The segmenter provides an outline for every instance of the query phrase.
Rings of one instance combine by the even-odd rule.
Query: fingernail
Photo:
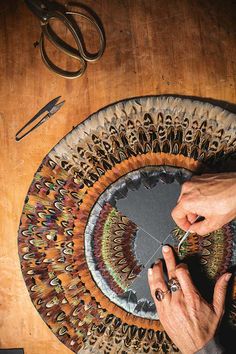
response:
[[[187,264],[183,263],[181,263],[176,266],[176,270],[179,269],[184,269],[188,271],[188,267]]]
[[[169,252],[170,248],[168,245],[166,245],[162,247],[162,251],[165,253]]]
[[[153,263],[156,265],[160,263],[161,262],[160,259],[158,259]]]
[[[149,268],[148,271],[148,275],[151,276],[152,276],[153,272],[152,268]]]
[[[226,273],[224,278],[226,282],[227,280],[227,283],[230,279],[232,275],[232,273]]]

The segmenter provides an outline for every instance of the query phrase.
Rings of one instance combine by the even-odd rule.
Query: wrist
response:
[[[215,337],[214,337],[206,343],[201,349],[194,353],[195,354],[213,354],[211,353],[218,354],[222,354],[224,352],[223,349],[218,342],[217,338]]]

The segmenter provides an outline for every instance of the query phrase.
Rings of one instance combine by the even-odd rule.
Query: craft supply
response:
[[[53,1],[39,0],[25,0],[26,4],[33,13],[33,14],[39,18],[42,30],[39,42],[39,46],[42,59],[46,66],[52,71],[58,75],[68,79],[73,79],[81,76],[85,71],[87,66],[87,62],[97,62],[101,57],[105,49],[105,37],[102,25],[93,11],[86,6],[80,3],[70,2],[67,3],[66,7]],[[58,49],[79,62],[79,69],[75,71],[68,71],[59,67],[52,62],[47,53],[45,47],[45,37]],[[81,18],[93,25],[99,36],[99,50],[95,53],[88,53],[84,39],[78,25],[75,20],[76,17]],[[59,21],[72,35],[76,45],[76,49],[72,47],[58,36],[51,27],[51,23],[56,20]],[[75,6],[76,5],[86,11],[88,15],[82,12],[72,11],[67,9],[71,6]]]
[[[18,141],[25,137],[27,135],[45,122],[61,108],[65,102],[66,101],[63,101],[59,103],[57,103],[61,97],[62,96],[58,96],[47,104],[32,118],[16,133],[15,137],[16,141]],[[47,114],[42,117],[41,117],[45,112],[49,112]],[[33,123],[35,123],[36,124],[32,126]],[[31,125],[32,127],[30,128]]]
[[[180,252],[180,249],[183,242],[187,239],[191,232],[190,229],[190,227],[183,236],[178,245],[178,252]],[[205,219],[201,216],[197,216],[193,223],[191,224],[193,224],[200,221],[204,220]]]
[[[101,274],[114,292],[120,295],[126,292],[129,286],[140,272],[142,267],[139,265],[135,256],[133,248],[135,236],[138,227],[130,220],[114,208],[109,203],[105,203],[101,211],[94,230],[93,239],[93,257]]]

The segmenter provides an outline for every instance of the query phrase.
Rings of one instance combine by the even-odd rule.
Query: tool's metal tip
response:
[[[54,114],[64,105],[65,101],[65,100],[53,106],[51,110],[50,109],[50,114],[53,115]]]
[[[56,98],[51,101],[55,103],[53,104],[55,104],[60,100],[61,96],[60,96],[56,97]]]

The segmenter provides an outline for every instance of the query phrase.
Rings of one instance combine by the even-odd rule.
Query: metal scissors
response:
[[[178,254],[180,251],[181,246],[183,243],[187,238],[190,234],[190,227],[185,233],[181,239],[178,245]],[[193,224],[200,221],[204,220],[204,217],[200,216],[196,216],[198,217],[194,220],[192,224]]]
[[[20,140],[31,132],[42,124],[58,111],[63,105],[66,101],[63,101],[57,104],[61,96],[59,96],[52,100],[46,105],[32,118],[16,133],[15,137],[16,141]],[[26,129],[43,114],[46,112],[49,112],[39,120],[33,127],[26,130]]]
[[[89,8],[87,6],[80,3],[68,2],[66,6],[78,6],[86,10],[89,15],[85,15],[84,13],[75,11],[70,11],[63,5],[53,1],[47,0],[24,0],[27,6],[40,21],[42,31],[38,45],[39,44],[42,60],[49,69],[58,75],[70,79],[80,77],[85,71],[87,66],[87,62],[95,62],[99,60],[103,54],[105,49],[105,34],[102,25],[94,12]],[[45,47],[45,37],[57,48],[69,56],[79,61],[79,69],[75,71],[68,71],[61,68],[52,62],[47,53]],[[100,46],[97,53],[88,53],[81,31],[73,16],[76,16],[84,19],[88,21],[94,26],[98,33]],[[76,44],[76,48],[74,48],[60,38],[53,30],[50,24],[54,20],[59,20],[69,31],[73,37]]]

